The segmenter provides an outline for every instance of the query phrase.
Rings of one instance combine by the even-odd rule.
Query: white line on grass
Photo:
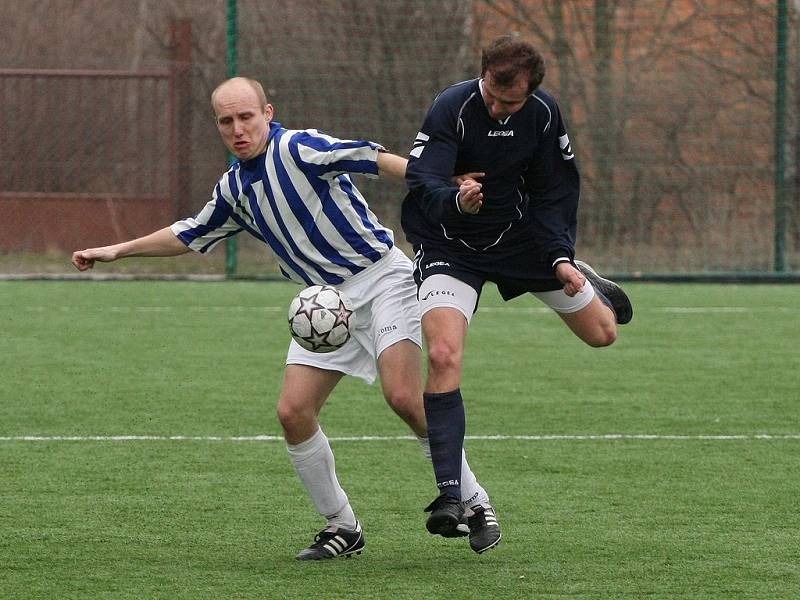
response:
[[[201,313],[261,313],[286,312],[287,306],[244,306],[238,305],[206,306],[108,306],[99,305],[90,307],[80,306],[81,313],[89,310],[97,312],[124,313],[184,313],[188,312]],[[710,306],[704,307],[678,306],[668,307],[648,307],[637,309],[641,312],[676,314],[735,314],[768,312],[775,313],[792,313],[800,311],[800,306],[793,307],[779,306]],[[495,307],[480,307],[478,312],[491,313],[528,314],[552,314],[552,310],[543,306],[499,306]],[[77,306],[51,306],[32,306],[18,307],[14,309],[32,313],[75,312]]]
[[[800,440],[800,434],[731,434],[727,435],[707,434],[684,435],[660,434],[587,434],[581,435],[556,434],[552,435],[482,435],[466,436],[465,440],[488,441],[612,441],[620,440],[677,441],[780,440]],[[282,442],[284,437],[271,435],[237,436],[193,436],[175,435],[171,436],[153,435],[65,436],[26,436],[0,436],[0,441],[11,442],[45,442],[64,441],[87,442],[97,441],[102,442],[151,441],[208,442]],[[335,436],[328,439],[335,442],[377,442],[416,440],[415,436]]]

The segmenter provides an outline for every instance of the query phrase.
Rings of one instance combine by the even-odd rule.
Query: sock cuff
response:
[[[449,409],[463,404],[463,400],[461,395],[460,388],[455,388],[457,389],[448,392],[438,393],[424,393],[423,398],[426,408],[441,409]]]
[[[287,450],[292,457],[299,459],[304,459],[318,452],[320,448],[328,445],[327,438],[320,427],[309,439],[294,445],[287,444]]]

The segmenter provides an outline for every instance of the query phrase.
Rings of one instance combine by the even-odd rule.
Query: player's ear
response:
[[[271,104],[267,104],[264,109],[264,114],[266,119],[268,123],[271,122],[274,114],[274,109],[272,105]]]

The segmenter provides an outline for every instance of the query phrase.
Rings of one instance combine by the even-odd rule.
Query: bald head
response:
[[[247,94],[248,90],[254,94],[258,102],[261,109],[265,109],[268,104],[268,101],[262,85],[257,81],[253,79],[245,77],[234,77],[224,81],[215,88],[211,95],[211,101],[212,107],[216,110],[216,104],[217,98],[221,93],[234,94]]]

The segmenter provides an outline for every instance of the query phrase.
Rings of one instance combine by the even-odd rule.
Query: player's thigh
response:
[[[422,315],[422,324],[423,334],[430,353],[435,355],[441,352],[463,352],[463,347],[471,317],[477,305],[478,293],[472,286],[452,276],[436,273],[421,282],[419,290],[420,308]]]
[[[433,274],[420,281],[418,293],[419,305],[424,327],[425,317],[429,312],[442,308],[452,309],[461,313],[467,326],[477,307],[478,291],[475,287],[453,276],[445,274]]]
[[[596,294],[591,284],[587,281],[580,293],[570,297],[561,290],[532,293],[556,312],[575,335],[588,344],[594,346],[604,346],[613,342],[616,336],[616,325],[610,311]]]
[[[421,398],[422,390],[422,350],[418,344],[408,339],[398,341],[385,349],[378,358],[378,368],[380,375],[382,389],[386,398],[390,400],[399,396],[407,396],[411,398]]]
[[[278,404],[279,412],[287,415],[294,414],[309,414],[318,415],[325,402],[342,377],[343,373],[302,364],[286,364],[283,383]]]
[[[569,313],[559,313],[559,315],[572,332],[583,341],[593,347],[601,347],[610,345],[616,340],[617,330],[616,322],[612,312],[598,297],[594,296],[589,304],[577,312]]]
[[[530,293],[560,315],[566,315],[577,314],[590,305],[596,294],[591,284],[587,281],[584,285],[583,289],[574,296],[568,296],[561,288],[556,290],[539,292],[532,292]]]
[[[419,304],[417,298],[417,288],[410,271],[410,262],[403,256],[404,262],[397,264],[395,269],[384,274],[382,278],[371,286],[369,292],[374,295],[369,305],[369,319],[370,333],[374,339],[374,354],[380,358],[388,348],[404,340],[421,347],[422,342]]]

